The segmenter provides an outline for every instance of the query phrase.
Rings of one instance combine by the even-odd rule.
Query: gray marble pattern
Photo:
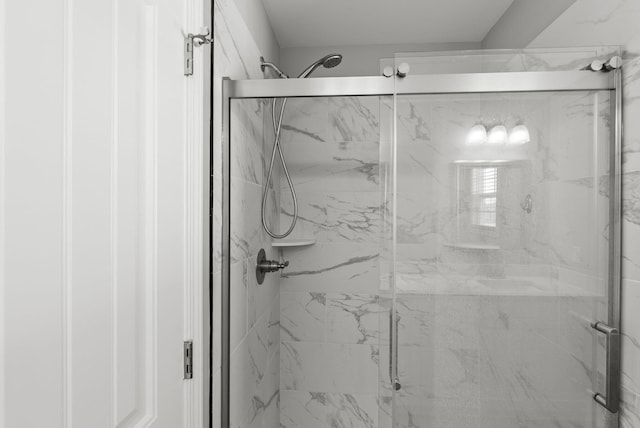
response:
[[[538,277],[597,290],[598,283],[587,278],[602,268],[589,253],[607,240],[589,241],[581,230],[604,230],[605,211],[585,216],[595,201],[606,208],[606,194],[600,192],[599,178],[606,172],[606,155],[593,164],[593,150],[603,138],[592,135],[594,119],[603,135],[608,133],[608,98],[588,93],[552,96],[415,97],[399,103],[397,231],[397,291],[407,286],[409,293],[396,295],[395,307],[399,314],[399,374],[403,389],[396,394],[396,426],[479,426],[540,426],[585,426],[592,421],[581,410],[592,406],[591,397],[582,393],[601,380],[601,373],[591,367],[592,350],[601,346],[579,316],[590,318],[597,303],[589,297],[560,300],[555,296],[504,297],[504,291],[493,296],[465,295],[479,279],[509,280],[509,276]],[[387,326],[389,303],[384,296],[381,262],[388,263],[383,240],[389,229],[389,207],[385,205],[380,167],[381,146],[370,142],[390,122],[371,113],[376,108],[348,100],[300,101],[300,110],[288,122],[287,153],[296,183],[300,183],[300,237],[313,236],[319,243],[309,248],[286,251],[292,265],[281,277],[281,385],[283,426],[341,424],[360,412],[344,394],[372,396],[376,398],[376,420],[381,424],[385,414],[382,397],[389,399]],[[451,162],[458,159],[529,159],[530,168],[522,169],[522,180],[511,175],[501,185],[507,193],[531,192],[537,204],[532,216],[523,216],[518,199],[501,201],[501,251],[485,252],[456,246],[455,232],[460,215],[451,207],[456,185],[451,180]],[[532,142],[522,147],[472,151],[463,144],[466,131],[479,118],[489,123],[497,117],[511,126],[523,118],[531,129]],[[282,224],[289,223],[292,210],[290,201],[283,200]],[[342,169],[336,160],[344,160],[363,167]],[[464,295],[438,295],[438,291],[454,288]],[[371,422],[361,416],[355,420],[368,426]],[[504,113],[505,102],[514,107]],[[316,121],[328,120],[326,127]]]
[[[411,290],[398,296],[401,390],[393,400],[396,427],[549,427],[591,427],[604,417],[585,392],[601,385],[601,367],[594,367],[590,358],[601,353],[601,340],[594,339],[584,320],[601,312],[601,303],[586,292],[601,292],[599,256],[606,252],[606,213],[592,207],[606,205],[606,195],[595,189],[607,166],[606,153],[594,144],[609,132],[608,101],[603,94],[562,94],[545,100],[497,97],[412,99],[398,104],[398,278]],[[391,399],[385,369],[388,348],[384,342],[387,307],[381,276],[391,274],[379,265],[389,259],[384,247],[385,219],[383,145],[389,111],[374,97],[290,100],[282,140],[302,204],[297,237],[315,237],[316,246],[286,252],[291,265],[281,278],[258,287],[251,275],[256,250],[271,243],[259,228],[259,204],[265,152],[270,147],[269,104],[249,101],[234,108],[234,193],[233,270],[233,357],[232,416],[238,427],[366,427],[389,426]],[[525,230],[521,236],[502,234],[501,252],[488,253],[451,246],[459,216],[453,209],[449,162],[459,159],[515,159],[525,156],[533,163],[526,191],[534,196],[535,210],[515,225],[504,215],[503,226]],[[637,311],[632,310],[640,285],[640,125],[634,118],[640,110],[640,62],[637,58],[625,63],[625,117],[623,218],[624,242],[623,396],[621,427],[640,426],[640,335]],[[216,37],[225,74],[243,78],[258,77],[257,56],[231,26],[233,4],[216,0]],[[461,141],[472,123],[526,119],[533,139],[520,149],[467,150]],[[545,277],[549,283],[579,285],[584,295],[546,296],[473,295],[468,288],[479,279],[503,280],[513,278]],[[499,67],[510,70],[571,70],[584,63],[584,53],[565,52],[561,55],[515,55]],[[269,214],[274,227],[288,225],[292,211],[282,179],[270,195],[270,207],[283,206]],[[440,295],[429,292],[456,289],[459,295]],[[597,27],[604,23],[586,20],[575,25]],[[214,214],[214,229],[220,230],[219,215]],[[594,238],[586,238],[584,230],[597,231]]]
[[[282,413],[281,426],[288,428],[306,427],[313,428],[324,428],[328,427],[345,428],[378,428],[378,404],[375,396],[358,394],[338,394],[306,392],[282,391]]]

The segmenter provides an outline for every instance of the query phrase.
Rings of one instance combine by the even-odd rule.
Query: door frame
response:
[[[209,203],[211,187],[209,182],[210,148],[211,132],[210,125],[213,113],[210,90],[212,81],[213,59],[213,42],[193,50],[194,74],[184,77],[185,97],[184,115],[185,125],[185,195],[184,218],[185,247],[183,256],[185,269],[184,288],[184,320],[183,333],[184,341],[193,341],[192,366],[192,378],[184,381],[183,396],[183,428],[202,428],[210,426],[212,408],[209,393],[211,389],[210,340],[211,324],[210,261],[209,254],[211,240],[210,236]],[[199,33],[204,25],[212,30],[213,16],[213,2],[209,0],[184,0],[185,9],[183,27],[185,36],[189,33]]]

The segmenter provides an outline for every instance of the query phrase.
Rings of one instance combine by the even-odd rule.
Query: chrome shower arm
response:
[[[262,71],[264,72],[267,67],[271,69],[281,78],[289,78],[289,76],[285,73],[280,70],[276,65],[270,62],[266,62],[262,56],[260,58],[261,64],[260,66]]]

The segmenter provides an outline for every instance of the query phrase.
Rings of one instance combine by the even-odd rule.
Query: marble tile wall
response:
[[[465,160],[467,165],[475,161],[496,159],[514,161],[513,165],[505,170],[504,175],[510,179],[501,180],[500,187],[515,185],[512,180],[523,181],[522,174],[530,175],[531,166],[524,162],[530,158],[530,147],[469,147],[465,145],[466,136],[471,126],[478,122],[484,122],[489,128],[499,122],[511,127],[522,114],[505,106],[513,103],[529,105],[532,101],[512,100],[503,96],[467,96],[431,97],[401,97],[398,102],[398,174],[397,178],[398,198],[398,249],[401,261],[412,262],[430,262],[437,261],[444,264],[454,261],[462,262],[461,255],[455,245],[471,243],[472,239],[469,235],[474,232],[463,225],[457,212],[459,208],[468,215],[468,209],[463,209],[456,198],[457,192],[466,192],[456,179],[457,169],[455,162]],[[523,263],[528,263],[520,230],[521,218],[519,200],[503,201],[501,225],[503,232],[499,238],[476,236],[478,243],[499,245],[503,251],[483,257],[479,254],[467,254],[465,264],[473,264],[476,256],[475,264],[503,264],[506,257],[520,257]],[[537,112],[535,117],[526,116],[527,123],[533,130],[541,121]],[[503,190],[500,196],[518,198],[523,189],[515,189],[510,192]]]
[[[261,229],[260,208],[265,155],[271,148],[272,130],[268,127],[270,110],[266,101],[244,100],[233,103],[231,110],[232,135],[231,190],[232,211],[231,280],[231,428],[277,428],[280,423],[280,393],[279,323],[280,311],[279,280],[277,275],[269,275],[263,284],[258,285],[255,276],[255,258],[260,248],[265,248],[269,258],[277,259],[278,253],[271,249],[271,241]],[[257,79],[263,77],[259,65],[260,52],[243,18],[232,0],[214,0],[214,21],[214,105],[221,105],[221,86],[223,76],[235,79]],[[213,220],[213,255],[212,260],[213,280],[213,379],[214,405],[211,418],[214,426],[220,426],[221,358],[220,352],[221,328],[220,321],[221,289],[222,147],[223,136],[221,109],[213,108],[214,205]],[[270,188],[268,218],[273,227],[278,227],[279,171],[274,179],[277,185]]]
[[[574,297],[559,298],[555,296],[541,297],[518,296],[400,295],[397,306],[401,317],[399,364],[402,388],[395,398],[395,426],[463,427],[568,426],[595,427],[590,396],[576,402],[575,396],[591,388],[591,376],[584,366],[575,363],[575,355],[588,356],[592,350],[583,346],[572,353],[566,352],[564,342],[571,341],[573,346],[590,342],[590,331],[579,327],[579,319],[560,319],[563,315],[580,304],[589,306],[592,302]],[[558,323],[565,323],[566,327],[558,329]]]
[[[264,248],[269,259],[278,259],[279,255],[271,246],[272,239],[263,230],[260,217],[265,161],[269,153],[273,131],[269,126],[270,116],[269,104],[264,100],[232,100],[230,112],[231,158],[231,282],[230,379],[230,427],[271,428],[279,425],[279,390],[280,376],[279,321],[280,313],[279,278],[277,274],[268,274],[262,284],[258,284],[255,273],[256,258],[260,249]],[[267,224],[276,231],[278,226],[279,175],[276,170],[275,180],[276,186],[270,186],[267,210]]]
[[[613,0],[606,2],[583,0],[573,5],[540,35],[533,43],[546,46],[583,44],[592,42],[616,44],[622,46],[624,51],[623,80],[623,118],[624,122],[622,196],[623,202],[622,225],[623,240],[622,257],[622,405],[620,413],[620,427],[625,428],[640,426],[640,328],[640,314],[637,309],[637,298],[640,288],[640,222],[638,221],[640,209],[640,164],[638,156],[640,152],[640,130],[637,119],[640,106],[639,98],[640,90],[640,31],[635,23],[640,19],[640,0]],[[604,39],[596,34],[607,35]]]
[[[594,0],[580,0],[575,3],[532,42],[531,46],[575,46],[604,43],[621,46],[623,50],[623,118],[624,122],[622,196],[623,201],[622,228],[623,237],[622,260],[622,401],[620,413],[620,428],[640,427],[640,315],[637,297],[640,292],[640,214],[640,130],[637,118],[640,113],[640,30],[636,24],[640,19],[640,0],[613,0],[605,2]]]
[[[602,380],[597,370],[587,370],[588,362],[600,348],[585,320],[594,318],[602,302],[584,289],[582,281],[592,273],[594,258],[565,263],[573,247],[558,232],[564,225],[591,230],[599,217],[589,216],[581,223],[567,221],[577,213],[569,209],[564,217],[549,214],[573,206],[593,205],[594,191],[585,181],[597,182],[598,166],[593,159],[593,135],[567,132],[571,127],[593,131],[593,95],[553,96],[424,97],[407,98],[398,102],[398,227],[397,304],[400,320],[399,376],[404,388],[394,397],[395,426],[471,426],[487,427],[508,424],[587,426],[604,417],[584,392]],[[291,100],[282,139],[300,203],[300,220],[293,237],[317,239],[313,247],[285,250],[291,265],[281,279],[281,425],[286,426],[319,426],[334,422],[359,426],[389,426],[392,403],[386,372],[389,363],[386,325],[390,298],[381,288],[388,273],[382,260],[390,211],[385,201],[386,182],[381,164],[384,148],[369,136],[385,134],[389,121],[390,110],[378,99],[337,99]],[[511,194],[534,193],[537,219],[523,215],[519,198],[505,198],[503,219],[505,229],[497,253],[456,248],[455,213],[452,207],[455,190],[451,172],[452,161],[458,160],[507,159],[515,162],[503,185]],[[532,132],[532,142],[526,146],[468,150],[464,143],[467,130],[477,121],[504,121],[509,127],[524,119]],[[546,291],[477,288],[478,280],[512,281],[490,283],[497,287],[520,286],[543,280]],[[292,209],[285,182],[281,181],[281,229],[289,224]],[[564,275],[576,290],[560,289],[558,266],[577,273]],[[562,189],[574,181],[588,189],[580,195],[575,188]],[[574,244],[588,253],[596,244],[579,241]],[[581,141],[580,151],[571,152],[560,144],[576,144]],[[585,155],[586,167],[580,170],[574,160]],[[582,239],[586,233],[568,234],[569,238]]]
[[[505,266],[524,265],[529,269],[534,265],[547,272],[549,266],[569,267],[588,275],[603,268],[593,265],[607,243],[604,238],[588,242],[583,230],[600,229],[599,237],[605,236],[606,211],[593,212],[593,206],[606,207],[606,194],[594,206],[594,193],[599,194],[608,159],[605,149],[608,141],[609,96],[582,93],[574,95],[502,95],[431,97],[405,97],[398,100],[398,238],[400,262],[438,261],[441,266],[451,263],[493,265],[494,275],[504,275]],[[456,192],[465,192],[456,180],[457,168],[455,162],[466,161],[465,165],[493,159],[510,161],[501,170],[499,183],[501,204],[498,214],[499,234],[480,233],[466,226],[464,219],[470,212],[456,200]],[[509,145],[472,147],[465,145],[466,134],[474,123],[482,122],[489,128],[500,122],[510,128],[520,121],[524,121],[530,130],[532,141],[524,146]],[[459,244],[492,244],[500,249],[492,252],[470,252]],[[527,194],[531,195],[535,209],[528,215],[519,207]],[[594,105],[598,106],[600,114],[595,124],[593,118]],[[592,135],[596,127],[600,136]]]
[[[288,165],[294,182],[299,203],[299,219],[292,238],[313,238],[317,242],[314,246],[285,250],[284,255],[290,262],[281,279],[280,385],[281,393],[281,426],[286,428],[339,426],[359,428],[377,428],[379,421],[379,367],[381,356],[380,335],[380,318],[389,304],[379,293],[380,256],[382,241],[382,202],[380,171],[380,99],[376,97],[344,97],[346,98],[289,99],[282,138]],[[281,229],[288,227],[293,210],[286,182],[281,177]]]
[[[398,99],[398,235],[396,307],[401,319],[399,327],[399,372],[402,389],[395,395],[394,418],[398,427],[423,426],[489,427],[500,426],[596,426],[607,418],[585,391],[597,389],[601,382],[601,367],[592,368],[593,353],[601,352],[602,345],[590,330],[588,321],[604,310],[596,285],[600,266],[597,262],[607,249],[606,239],[590,232],[595,229],[605,231],[607,199],[599,193],[599,177],[606,172],[607,157],[596,158],[598,140],[604,148],[610,139],[593,136],[594,129],[607,136],[608,100],[595,99],[593,93],[566,95],[537,94],[428,97],[409,97]],[[499,172],[505,178],[499,181],[499,233],[494,238],[475,234],[461,223],[468,212],[458,212],[460,185],[456,180],[455,161],[509,160]],[[531,141],[523,146],[467,146],[466,136],[473,123],[514,125],[523,120],[531,132]],[[530,215],[519,207],[526,194],[532,194],[535,207]]]

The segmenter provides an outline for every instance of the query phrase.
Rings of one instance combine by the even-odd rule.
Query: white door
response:
[[[196,74],[188,78],[183,75],[183,33],[197,31],[203,24],[203,0],[0,0],[0,356],[0,428],[202,427],[202,367],[202,275],[203,168],[202,49],[196,52]],[[183,341],[195,341],[195,379],[183,380]]]

